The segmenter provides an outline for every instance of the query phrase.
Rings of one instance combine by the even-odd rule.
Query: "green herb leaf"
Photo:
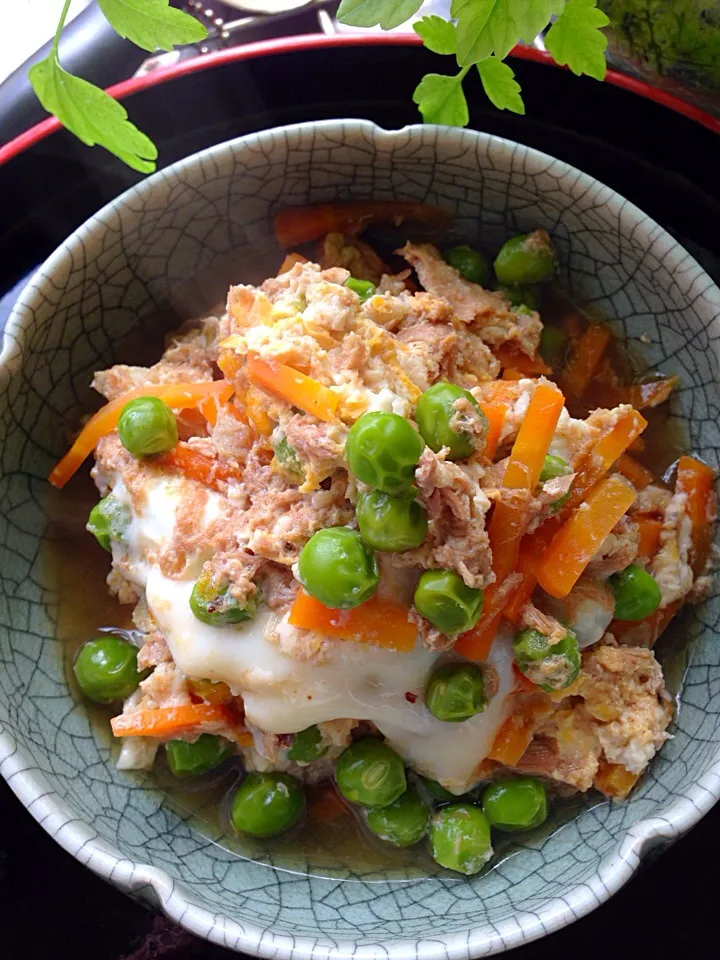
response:
[[[54,113],[59,122],[88,146],[99,144],[138,172],[149,173],[154,171],[158,151],[152,141],[127,119],[127,113],[123,106],[98,87],[69,73],[62,68],[57,58],[56,51],[52,51],[47,58],[32,66],[29,72],[29,79],[43,107],[50,113]]]
[[[337,18],[343,24],[360,27],[370,27],[378,25],[385,30],[390,30],[402,24],[415,14],[422,4],[423,0],[342,0],[338,9]]]
[[[551,16],[559,7],[558,0],[452,0],[451,15],[458,20],[457,34],[458,58],[459,65],[466,66],[484,60],[493,53],[502,60],[521,38],[529,43],[547,26]]]
[[[462,87],[462,79],[467,71],[463,70],[456,76],[429,74],[424,77],[414,92],[413,99],[423,117],[424,122],[463,127],[469,123],[469,114],[466,100]]]
[[[502,110],[506,109],[518,114],[525,115],[525,108],[521,93],[521,89],[510,66],[498,58],[492,56],[476,65],[486,94],[495,107]]]
[[[575,75],[586,74],[598,80],[604,79],[606,71],[605,52],[608,40],[600,29],[608,25],[610,21],[606,15],[596,7],[596,0],[568,0],[561,14],[548,32],[545,39],[546,48],[558,64],[568,66]]]
[[[453,23],[433,15],[424,18],[414,24],[413,29],[423,40],[425,47],[435,53],[447,55],[456,53],[457,47],[456,27]]]
[[[207,37],[208,31],[198,20],[188,14],[169,6],[169,0],[97,0],[104,15],[116,32],[122,37],[128,39],[141,48],[151,52],[158,50],[171,50],[177,45],[197,42]]]

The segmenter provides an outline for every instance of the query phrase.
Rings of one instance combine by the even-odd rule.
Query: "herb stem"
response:
[[[65,24],[71,3],[71,0],[65,0],[58,24],[53,40],[52,48],[52,52],[57,58],[60,37]]]

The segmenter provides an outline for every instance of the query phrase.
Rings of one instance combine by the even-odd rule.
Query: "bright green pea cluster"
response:
[[[540,285],[529,285],[507,286],[501,285],[497,287],[497,291],[504,294],[510,302],[511,306],[518,308],[524,307],[531,311],[539,311],[542,300],[542,291]]]
[[[73,669],[78,684],[84,695],[95,702],[110,703],[126,699],[137,687],[141,680],[148,676],[148,670],[142,673],[138,670],[137,661],[138,650],[130,641],[117,636],[106,636],[86,642],[78,653]]]
[[[399,847],[409,847],[419,842],[427,832],[430,814],[430,810],[426,802],[414,788],[409,788],[389,805],[379,808],[372,808],[366,811],[366,821],[370,831],[383,840]]]
[[[225,586],[220,589],[214,586],[211,578],[201,576],[194,584],[189,601],[190,607],[196,618],[202,622],[211,626],[234,626],[250,620],[255,616],[259,603],[259,592],[256,590],[251,599],[246,605],[241,605],[229,591],[229,587]]]
[[[171,409],[157,397],[148,396],[137,398],[128,402],[123,408],[118,421],[117,430],[122,444],[134,457],[142,458],[168,452],[178,443],[177,421]]]
[[[485,813],[477,806],[467,803],[452,803],[436,810],[431,817],[429,833],[432,857],[442,866],[468,876],[478,873],[493,854],[490,823]]]
[[[568,463],[562,457],[547,454],[545,457],[542,469],[539,478],[541,483],[566,475],[572,471]],[[553,512],[560,510],[569,499],[572,491],[568,491],[551,504]]]
[[[484,597],[483,590],[468,587],[456,571],[446,570],[427,570],[420,576],[414,595],[414,604],[417,612],[444,634],[453,635],[469,630],[476,624],[482,612]]]
[[[313,725],[294,735],[292,744],[288,752],[288,758],[293,761],[301,763],[310,763],[320,758],[326,754],[329,748],[324,741],[318,725]]]
[[[345,286],[357,294],[360,298],[361,302],[364,302],[374,295],[376,291],[376,286],[372,281],[358,279],[351,277],[345,282]]]
[[[374,549],[385,552],[400,552],[420,546],[426,538],[428,526],[427,512],[416,500],[402,497],[395,497],[376,490],[359,495],[356,507],[356,518],[361,535],[367,544]]]
[[[345,750],[338,760],[336,766],[336,777],[339,790],[348,801],[364,807],[385,807],[397,800],[406,790],[407,784],[403,761],[385,742],[377,738],[369,737],[355,741]]]
[[[578,642],[575,633],[568,629],[563,638],[559,642],[551,644],[548,637],[536,630],[528,628],[518,632],[513,641],[513,648],[517,665],[520,670],[529,680],[548,692],[566,688],[574,682],[578,675],[581,663]]]
[[[537,827],[546,820],[548,811],[547,794],[545,787],[540,781],[525,777],[498,781],[487,787],[482,796],[482,806],[485,814],[493,827],[505,831],[511,832]]]

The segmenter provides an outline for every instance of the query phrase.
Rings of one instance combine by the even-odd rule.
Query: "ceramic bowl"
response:
[[[720,796],[720,648],[717,633],[720,600],[717,594],[687,616],[681,628],[692,635],[692,652],[673,735],[628,803],[591,802],[558,828],[510,847],[492,871],[472,879],[385,874],[352,865],[327,871],[268,852],[254,863],[225,848],[211,827],[200,828],[160,790],[112,766],[109,736],[71,695],[62,652],[68,628],[58,604],[57,564],[48,561],[48,515],[59,506],[44,478],[65,447],[72,418],[93,402],[88,384],[93,371],[113,363],[122,338],[151,330],[158,315],[199,310],[219,301],[229,280],[257,279],[259,256],[280,263],[272,232],[273,213],[287,206],[350,199],[403,199],[441,204],[454,210],[457,234],[494,247],[510,233],[542,225],[555,236],[564,281],[580,300],[614,319],[619,333],[640,348],[652,364],[681,377],[682,387],[672,400],[672,417],[683,421],[692,451],[718,467],[720,449],[718,363],[720,352],[720,293],[696,262],[663,229],[622,197],[576,169],[524,146],[477,132],[417,126],[390,133],[361,121],[330,121],[263,132],[214,147],[162,171],[125,193],[78,229],[38,271],[22,294],[6,329],[0,372],[0,770],[32,815],[63,847],[102,877],[163,911],[197,935],[250,954],[299,960],[352,957],[460,960],[503,951],[570,923],[603,902],[629,879],[649,849],[673,840],[695,823]]]

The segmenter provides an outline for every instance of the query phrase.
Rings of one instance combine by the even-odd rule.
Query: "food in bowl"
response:
[[[607,326],[568,309],[544,326],[540,316],[556,260],[545,230],[510,238],[494,259],[495,291],[489,262],[468,244],[446,250],[409,240],[393,257],[379,254],[359,233],[373,218],[441,222],[435,208],[347,206],[285,211],[276,221],[280,245],[292,248],[278,274],[258,286],[231,286],[225,309],[180,332],[153,367],[116,366],[96,374],[92,385],[109,401],[85,426],[50,478],[61,487],[95,449],[93,476],[102,496],[87,525],[113,557],[108,584],[121,603],[133,604],[136,631],[98,636],[82,648],[73,668],[80,688],[94,701],[123,704],[112,722],[122,769],[149,769],[161,749],[177,778],[196,777],[241,759],[246,773],[229,802],[228,823],[241,834],[264,839],[290,830],[304,817],[305,785],[329,780],[371,834],[400,848],[426,842],[439,865],[471,876],[492,858],[492,833],[539,827],[555,797],[595,790],[623,800],[668,736],[673,704],[652,646],[684,604],[699,601],[709,590],[710,545],[716,510],[711,469],[691,456],[672,457],[661,414],[676,382],[668,377],[631,378],[623,351]]]

